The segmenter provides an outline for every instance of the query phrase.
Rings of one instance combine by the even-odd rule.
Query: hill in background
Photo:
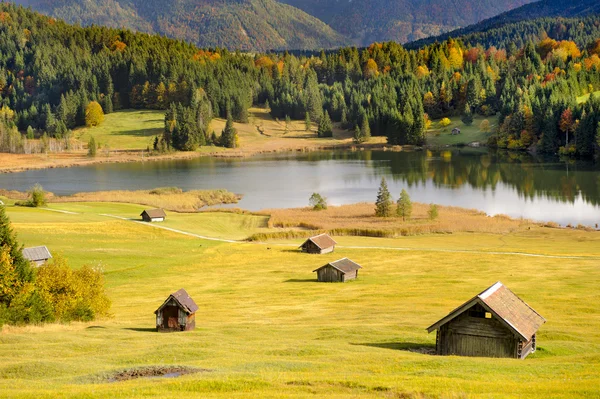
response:
[[[600,2],[596,0],[577,0],[567,3],[561,0],[545,0],[529,4],[469,26],[440,35],[427,38],[410,43],[405,47],[410,48],[416,48],[436,42],[443,41],[451,37],[456,38],[460,37],[464,42],[474,45],[479,44],[486,46],[494,45],[498,47],[505,47],[508,43],[512,42],[518,47],[528,40],[535,40],[546,34],[557,40],[567,39],[576,41],[581,45],[588,44],[584,41],[589,39],[591,34],[596,34],[599,27],[595,22],[585,24],[582,18],[589,15],[600,14]],[[562,18],[570,18],[574,20],[566,20]]]
[[[31,7],[35,10],[64,20],[68,22],[89,25],[93,24],[114,27],[124,27],[143,32],[156,33],[188,41],[203,47],[225,47],[232,49],[264,51],[274,49],[316,49],[337,47],[346,43],[344,38],[320,20],[294,7],[271,0],[138,0],[17,0],[16,3]]]
[[[373,42],[390,41],[407,42],[438,34],[461,27],[469,25],[530,2],[532,0],[455,0],[451,1],[443,0],[280,0],[283,2],[299,8],[329,24],[332,28],[344,35],[359,45],[367,45]]]

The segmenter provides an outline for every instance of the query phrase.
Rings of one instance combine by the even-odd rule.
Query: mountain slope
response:
[[[95,24],[116,27],[125,27],[144,32],[165,34],[170,37],[186,40],[203,47],[218,46],[234,49],[263,51],[273,49],[311,49],[330,48],[343,45],[345,41],[343,37],[321,21],[294,7],[271,0],[83,0],[16,0],[16,3],[31,7],[35,10],[70,22],[85,25]]]
[[[334,0],[280,0],[283,2],[299,8],[329,24],[332,28],[354,40],[357,44],[366,45],[376,41],[387,41],[391,40],[405,42],[437,34],[464,26],[469,25],[530,2],[532,0],[508,0],[502,1],[490,0]]]
[[[600,14],[600,2],[596,0],[576,0],[566,3],[562,0],[544,0],[532,3],[469,26],[436,36],[423,39],[407,44],[406,48],[417,48],[438,41],[442,41],[451,37],[460,38],[467,43],[471,44],[478,43],[484,45],[499,45],[494,42],[500,40],[508,42],[513,41],[518,48],[526,39],[545,34],[550,34],[555,39],[567,38],[577,41],[577,35],[588,35],[590,30],[598,29],[595,24],[577,26],[570,21],[556,20],[557,17],[568,18],[583,17],[589,15]],[[577,29],[581,32],[573,32]],[[573,25],[569,30],[569,25]]]

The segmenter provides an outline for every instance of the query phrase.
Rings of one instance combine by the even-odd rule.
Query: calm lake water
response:
[[[168,186],[177,186],[186,190],[222,188],[245,195],[237,206],[251,210],[269,208],[306,206],[311,193],[317,192],[327,197],[330,204],[335,205],[367,201],[374,202],[381,177],[385,176],[393,196],[397,198],[402,188],[406,188],[414,201],[479,209],[491,215],[500,214],[561,223],[593,225],[600,224],[600,166],[592,163],[551,161],[538,159],[527,155],[502,152],[489,152],[484,149],[459,149],[445,152],[390,152],[380,151],[291,153],[240,159],[201,159],[121,164],[106,164],[75,168],[40,170],[0,175],[0,188],[24,191],[37,182],[46,189],[62,196],[78,192],[123,189],[146,189]]]

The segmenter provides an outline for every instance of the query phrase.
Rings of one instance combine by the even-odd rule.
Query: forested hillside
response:
[[[469,25],[530,2],[532,0],[508,0],[504,1],[484,0],[455,0],[451,2],[439,0],[286,0],[280,1],[299,8],[329,24],[332,28],[348,37],[359,45],[366,46],[377,41],[398,41],[402,43],[438,34],[461,27]]]
[[[165,121],[165,130],[158,149],[193,150],[200,146],[216,142],[216,135],[210,131],[208,123],[214,114],[246,123],[251,104],[267,105],[273,117],[319,122],[319,136],[331,135],[331,120],[343,127],[354,130],[359,142],[371,134],[385,136],[391,145],[424,144],[424,132],[432,119],[460,115],[465,124],[472,123],[474,113],[486,116],[499,115],[500,126],[489,145],[516,150],[533,150],[544,153],[584,157],[600,156],[598,125],[600,118],[600,100],[593,98],[579,106],[576,97],[600,90],[600,36],[588,35],[586,45],[549,38],[528,42],[520,48],[498,49],[494,47],[471,46],[452,40],[411,51],[394,42],[372,45],[365,49],[347,48],[318,56],[298,57],[287,54],[240,54],[221,49],[203,50],[181,41],[101,27],[79,28],[6,3],[0,5],[0,92],[1,99],[0,150],[17,152],[23,149],[23,140],[43,135],[58,140],[68,137],[71,128],[84,124],[89,103],[96,100],[107,114],[119,108],[140,108],[169,109]],[[600,17],[591,17],[578,21],[582,25],[599,26]]]
[[[344,44],[344,39],[326,24],[300,10],[273,0],[239,0],[233,1],[219,0],[65,0],[16,0],[16,4],[23,4],[43,13],[74,23],[85,25],[93,24],[119,28],[123,27],[143,32],[162,34],[173,38],[182,39],[203,47],[225,47],[231,49],[262,51],[276,49],[316,49],[337,47]]]
[[[408,44],[407,48],[416,48],[439,41],[443,41],[451,37],[459,37],[464,41],[474,45],[478,43],[485,45],[506,46],[512,41],[518,46],[529,40],[537,40],[542,35],[547,33],[556,39],[565,39],[569,38],[583,44],[582,40],[586,40],[585,36],[594,33],[599,27],[593,24],[585,24],[578,26],[563,18],[578,18],[590,15],[600,14],[600,3],[596,0],[577,0],[566,3],[560,0],[543,0],[526,5],[472,25],[446,33],[416,41]]]

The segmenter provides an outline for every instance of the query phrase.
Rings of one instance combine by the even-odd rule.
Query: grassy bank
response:
[[[0,334],[0,391],[4,397],[180,397],[184,395],[227,398],[234,397],[296,398],[311,397],[344,398],[397,397],[406,398],[511,397],[528,398],[596,397],[600,379],[600,320],[594,316],[598,299],[600,245],[598,233],[537,227],[503,234],[459,233],[448,235],[425,235],[395,239],[336,237],[340,246],[333,255],[313,256],[296,252],[300,239],[266,245],[209,241],[142,224],[100,216],[103,212],[122,216],[133,212],[135,205],[102,203],[53,203],[49,208],[73,213],[9,207],[8,212],[24,245],[48,245],[53,252],[62,252],[75,268],[87,263],[104,265],[114,317],[92,323],[3,328]],[[432,349],[436,338],[424,329],[463,301],[500,279],[548,320],[538,334],[539,351],[525,360],[441,357],[419,353]],[[200,306],[194,332],[175,334],[154,333],[154,311],[168,294],[184,286]],[[245,224],[248,233],[267,228],[252,215],[208,214],[199,213],[178,221],[180,228],[202,226],[206,235],[226,234]],[[142,379],[108,384],[103,376],[134,367],[171,365],[195,367],[211,371],[169,379]],[[317,266],[346,255],[364,266],[360,279],[348,284],[318,284],[312,272]],[[522,251],[551,255],[569,253],[576,258],[531,257],[509,254]],[[458,252],[462,248],[476,249],[480,252]]]
[[[462,122],[460,116],[450,117],[451,123],[449,126],[445,127],[440,126],[440,120],[434,121],[431,128],[425,132],[426,141],[427,145],[434,146],[442,146],[465,145],[475,142],[485,144],[492,133],[498,126],[498,116],[488,117],[483,117],[475,114],[473,124],[468,126]],[[488,132],[483,132],[480,127],[482,120],[488,120],[490,127]],[[460,129],[461,133],[457,135],[452,135],[452,130],[456,128]]]

